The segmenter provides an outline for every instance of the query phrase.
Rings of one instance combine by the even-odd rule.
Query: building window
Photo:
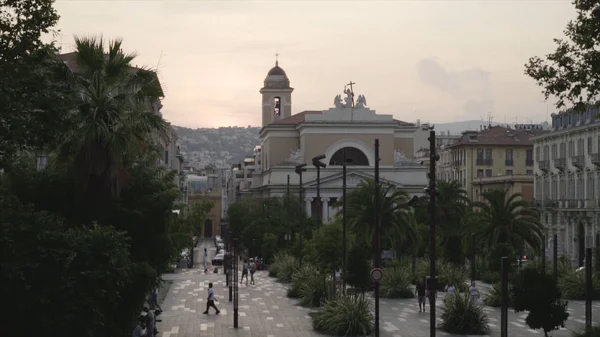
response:
[[[510,166],[514,165],[513,164],[513,150],[511,149],[507,149],[506,152],[506,156],[505,165]]]
[[[575,154],[574,148],[574,144],[573,140],[571,140],[569,141],[568,150],[568,156],[574,156]]]
[[[566,156],[566,144],[563,142],[561,142],[559,148],[559,158],[565,158]]]
[[[477,158],[478,160],[482,160],[483,158],[483,153],[484,155],[483,149],[477,149]]]
[[[556,144],[552,144],[551,151],[551,158],[552,160],[556,159],[557,155],[557,149]]]
[[[477,177],[480,178],[484,176],[484,170],[482,169],[478,169],[477,172]]]
[[[533,175],[533,170],[527,170],[526,173],[526,175]]]
[[[590,154],[592,153],[592,137],[588,137],[587,140],[587,153]]]
[[[584,153],[584,140],[582,139],[578,139],[577,146],[577,155],[583,155]]]
[[[536,161],[538,161],[539,163],[540,159],[540,147],[537,147],[535,153],[536,157]]]
[[[485,176],[488,177],[492,177],[492,170],[490,169],[486,169],[485,172]]]
[[[485,152],[485,159],[488,160],[492,159],[492,149],[486,149]]]
[[[506,171],[506,175],[513,175],[513,170],[509,170],[511,169],[507,170]]]
[[[169,163],[169,151],[167,150],[165,150],[164,162],[167,166]]]

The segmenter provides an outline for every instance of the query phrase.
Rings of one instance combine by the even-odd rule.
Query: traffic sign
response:
[[[373,268],[375,269],[372,269],[370,274],[371,278],[374,282],[380,282],[383,277],[383,273],[382,269],[378,268]]]

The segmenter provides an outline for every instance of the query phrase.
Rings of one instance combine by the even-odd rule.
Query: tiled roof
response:
[[[307,115],[316,114],[320,115],[324,113],[321,111],[307,110],[309,111],[304,111],[283,119],[275,121],[275,122],[271,124],[280,125],[296,125],[300,123],[305,122],[305,116]],[[394,119],[394,121],[400,126],[410,126],[414,124]]]
[[[486,129],[479,132],[475,131],[467,131],[463,132],[462,138],[448,147],[454,147],[466,145],[507,145],[530,146],[534,145],[531,137],[539,135],[546,132],[545,130],[519,130],[498,126],[491,126]]]

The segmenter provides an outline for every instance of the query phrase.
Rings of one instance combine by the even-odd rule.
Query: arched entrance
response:
[[[213,235],[213,223],[211,219],[207,219],[205,220],[204,229],[204,237],[207,238],[211,238]]]
[[[344,159],[344,150],[346,153],[346,166],[369,166],[369,161],[367,156],[360,149],[353,147],[344,147],[344,148],[337,150],[331,157],[329,164],[329,166],[339,166],[343,165]]]
[[[578,267],[582,267],[584,265],[585,253],[585,231],[583,223],[580,222],[578,225]]]

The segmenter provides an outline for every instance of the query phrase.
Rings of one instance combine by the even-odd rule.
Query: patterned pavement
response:
[[[286,298],[286,286],[269,277],[267,271],[258,271],[255,275],[256,285],[239,285],[239,329],[233,329],[233,313],[232,302],[228,302],[228,289],[225,285],[225,278],[220,267],[219,274],[210,273],[204,274],[200,269],[184,270],[177,273],[164,275],[162,279],[174,281],[162,305],[164,311],[159,317],[163,322],[158,323],[159,337],[186,337],[209,336],[221,337],[238,336],[267,337],[314,337],[322,335],[312,331],[312,322],[309,315],[310,309],[298,306],[295,300]],[[419,313],[416,301],[411,299],[399,300],[381,299],[381,311],[380,337],[429,337],[429,313]],[[584,312],[584,303],[580,301],[572,301],[569,305],[570,316],[566,328],[552,333],[554,337],[571,337],[571,331],[577,331],[583,328],[585,321]],[[509,309],[509,335],[517,337],[538,335],[543,336],[543,331],[529,330],[524,323],[525,313],[516,314]],[[202,314],[206,306],[208,282],[213,282],[217,299],[217,305],[221,311],[221,315],[215,315],[212,308],[209,315]],[[490,319],[491,336],[500,336],[499,326],[500,314],[499,308],[484,307]],[[600,303],[595,301],[593,311],[600,314]],[[438,330],[437,336],[453,336]],[[595,317],[594,322],[600,322],[599,317]],[[214,255],[214,248],[209,255]],[[442,305],[439,299],[438,307]]]

